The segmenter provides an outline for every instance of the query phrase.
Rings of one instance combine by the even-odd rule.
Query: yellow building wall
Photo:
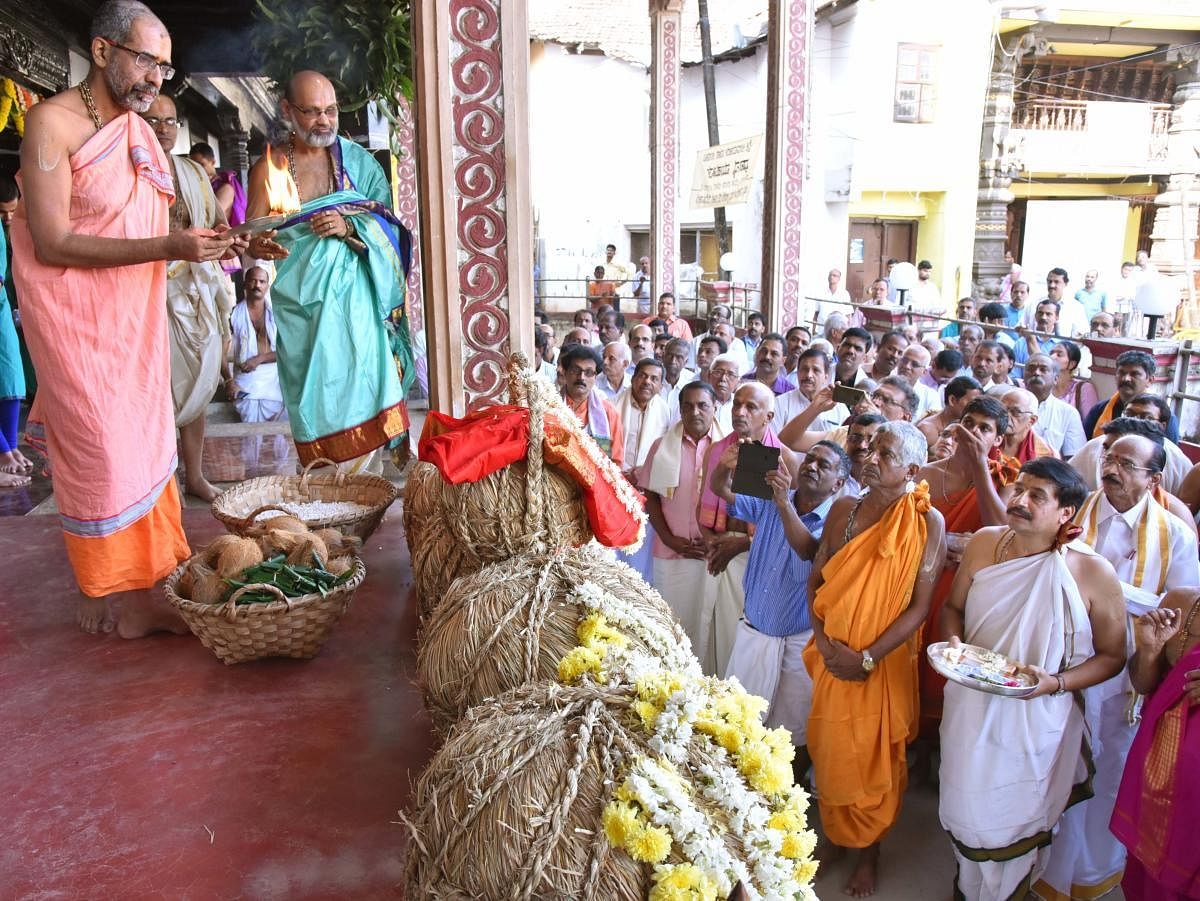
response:
[[[1144,207],[1137,207],[1131,206],[1129,212],[1126,224],[1125,237],[1123,255],[1123,261],[1135,261]]]
[[[1032,199],[1049,198],[1089,198],[1100,199],[1118,197],[1141,197],[1157,193],[1157,188],[1150,179],[1129,182],[1096,184],[1084,182],[1065,182],[1045,183],[1013,182],[1011,189],[1015,197]],[[1123,261],[1131,261],[1135,259],[1143,212],[1143,208],[1131,205],[1127,217],[1123,248]]]
[[[917,222],[915,263],[927,258],[933,265],[933,278],[939,287],[945,311],[953,311],[958,299],[970,293],[975,217],[975,192],[973,184],[971,189],[945,192],[864,192],[859,200],[849,204],[849,218],[911,219]]]

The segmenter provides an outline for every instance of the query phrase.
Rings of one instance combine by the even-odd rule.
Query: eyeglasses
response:
[[[1025,416],[1030,416],[1035,415],[1033,411],[1028,411],[1017,409],[1008,409],[1007,412],[1010,417]]]
[[[870,396],[871,401],[877,405],[884,405],[896,407],[903,407],[902,403],[895,400],[884,392],[877,392]]]
[[[292,108],[298,112],[309,118],[317,118],[323,115],[328,119],[337,119],[339,112],[339,108],[336,104],[324,108],[314,107],[304,107],[292,105]]]
[[[145,72],[157,67],[164,81],[169,81],[176,75],[176,69],[169,63],[159,61],[152,53],[138,51],[105,38],[101,38],[105,43],[129,53],[135,57],[135,66]]]
[[[153,128],[157,127],[160,123],[170,127],[176,127],[180,124],[180,120],[174,117],[161,118],[152,116],[143,116],[144,121]]]
[[[1151,467],[1137,465],[1128,459],[1116,457],[1106,451],[1101,454],[1101,461],[1102,465],[1113,464],[1126,473],[1131,473],[1138,471],[1155,472],[1156,470]]]
[[[590,378],[595,378],[598,372],[594,369],[584,369],[578,366],[572,366],[567,369],[568,374],[575,377]]]

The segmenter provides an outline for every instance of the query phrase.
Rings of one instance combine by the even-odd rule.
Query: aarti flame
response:
[[[268,146],[266,155],[267,163],[267,172],[266,187],[271,215],[296,213],[300,211],[302,205],[296,185],[285,165],[281,167],[276,165],[272,149]]]

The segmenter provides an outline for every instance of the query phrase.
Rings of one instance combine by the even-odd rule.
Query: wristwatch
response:
[[[862,657],[862,668],[865,672],[869,673],[873,671],[876,665],[876,663],[872,657],[868,649],[864,649],[861,651]]]
[[[1068,693],[1065,684],[1065,680],[1061,674],[1055,674],[1055,678],[1057,681],[1058,689],[1050,694],[1054,697],[1061,696]]]

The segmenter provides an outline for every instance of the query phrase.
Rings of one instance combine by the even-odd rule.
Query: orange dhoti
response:
[[[916,657],[920,642],[917,634],[877,662],[875,670],[862,681],[840,681],[827,670],[822,656],[812,641],[804,650],[804,659],[813,681],[813,700],[808,729],[808,748],[813,760],[822,823],[828,839],[839,846],[861,848],[879,841],[897,819],[907,776],[905,747],[915,736],[917,721],[917,684]],[[823,569],[825,580],[813,599],[813,614],[824,623],[825,635],[859,651],[873,643],[909,605],[928,534],[924,513],[931,509],[925,483],[893,504],[880,521],[857,536],[828,560]]]
[[[29,441],[49,454],[55,494],[70,560],[81,591],[92,597],[150,587],[190,554],[181,524],[179,495],[174,482],[176,451],[166,316],[165,262],[102,268],[63,268],[44,264],[37,258],[22,204],[13,223],[11,233],[24,332],[39,379],[37,397],[28,422]],[[72,178],[70,222],[73,233],[124,239],[149,238],[168,234],[168,202],[174,192],[168,162],[153,132],[139,116],[127,112],[98,130],[69,160]]]
[[[918,661],[920,692],[920,730],[923,738],[937,738],[943,707],[943,697],[946,680],[929,665],[925,652],[927,645],[950,638],[940,634],[940,616],[951,589],[957,570],[957,564],[947,562],[933,590],[929,614],[922,632],[922,640]],[[933,505],[944,517],[946,534],[972,534],[984,527],[975,485],[933,501]],[[989,462],[993,480],[998,489],[1011,484],[1019,473],[1020,464],[1014,458],[1002,456],[996,451]]]

